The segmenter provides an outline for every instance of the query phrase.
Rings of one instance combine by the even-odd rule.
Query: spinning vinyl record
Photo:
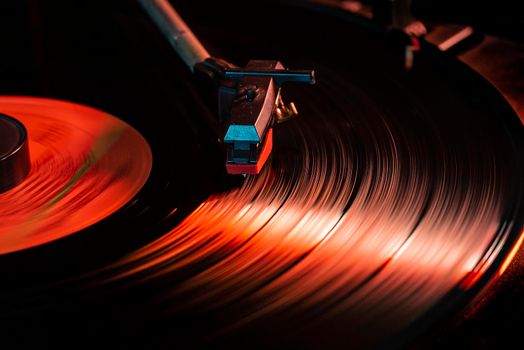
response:
[[[25,249],[67,236],[103,219],[124,205],[138,192],[147,179],[151,168],[151,153],[146,142],[139,133],[123,122],[107,114],[88,107],[54,100],[24,97],[0,97],[0,110],[20,121],[27,130],[29,141],[29,151],[32,165],[30,174],[23,182],[10,191],[0,194],[0,211],[2,218],[0,229],[0,254]]]
[[[47,49],[41,55],[54,79],[45,92],[61,98],[90,103],[136,126],[140,134],[120,121],[85,107],[77,107],[93,116],[89,121],[54,115],[50,109],[59,105],[69,109],[76,105],[40,100],[0,98],[0,112],[19,117],[34,136],[48,129],[30,120],[53,116],[57,129],[74,127],[79,135],[78,146],[61,149],[68,141],[57,131],[53,157],[60,157],[62,169],[41,185],[36,178],[40,167],[54,174],[54,162],[45,162],[35,168],[22,185],[0,196],[0,209],[11,208],[4,199],[32,186],[43,186],[49,195],[34,203],[37,213],[74,177],[106,122],[128,131],[127,140],[116,141],[100,159],[103,163],[86,173],[86,183],[72,186],[69,196],[87,186],[99,195],[76,209],[74,199],[57,201],[66,220],[41,226],[53,238],[90,226],[97,246],[106,245],[103,264],[97,250],[82,253],[82,261],[99,262],[81,271],[73,266],[67,274],[45,273],[41,278],[16,283],[1,290],[13,303],[1,306],[0,315],[15,335],[28,328],[48,344],[77,343],[94,347],[103,339],[106,346],[169,348],[186,345],[201,347],[258,345],[262,347],[343,348],[394,347],[404,345],[455,314],[505,270],[522,242],[524,152],[522,125],[510,107],[494,88],[463,64],[423,42],[410,71],[401,64],[405,48],[396,38],[368,21],[332,10],[278,3],[251,10],[251,4],[230,1],[204,5],[196,1],[176,4],[183,16],[214,55],[244,64],[250,58],[280,58],[289,67],[314,67],[318,78],[315,86],[288,85],[282,93],[298,107],[299,117],[275,127],[273,155],[258,176],[226,176],[221,149],[210,120],[215,112],[200,95],[200,86],[137,6],[108,6],[102,15],[94,4],[81,5],[86,19],[97,13],[100,26],[86,33],[87,20],[53,17],[54,4],[40,5],[49,16],[43,30]],[[61,64],[77,72],[77,86],[68,88]],[[18,264],[47,260],[41,255],[15,256]],[[98,41],[73,41],[65,54],[58,43],[93,35]],[[110,185],[120,161],[131,162],[118,173],[118,184]],[[43,104],[43,109],[24,109],[26,101]],[[131,211],[113,211],[130,202]],[[49,249],[73,249],[68,244]],[[0,233],[10,229],[2,221]],[[47,189],[57,181],[55,193]],[[74,6],[65,2],[59,4],[66,9]],[[95,58],[103,50],[105,60]],[[77,220],[74,230],[68,220]]]

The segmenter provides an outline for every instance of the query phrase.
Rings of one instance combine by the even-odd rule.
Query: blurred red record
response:
[[[152,164],[152,154],[146,140],[134,129],[124,122],[104,112],[78,104],[49,99],[28,97],[2,96],[0,100],[0,111],[17,119],[24,124],[28,132],[31,163],[31,172],[23,182],[14,188],[0,195],[0,254],[17,251],[43,244],[70,235],[98,222],[116,211],[137,194],[149,176]]]

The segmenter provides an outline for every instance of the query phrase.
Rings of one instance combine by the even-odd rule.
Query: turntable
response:
[[[0,203],[1,335],[6,348],[186,348],[258,347],[265,348],[381,348],[463,346],[496,346],[508,337],[500,324],[515,326],[522,308],[520,248],[523,241],[523,128],[515,109],[521,95],[494,86],[470,66],[491,78],[478,51],[480,38],[476,24],[436,25],[423,18],[424,11],[409,13],[409,0],[387,8],[379,1],[368,4],[345,1],[190,2],[158,0],[73,2],[28,0],[0,5],[4,53],[0,58]],[[503,321],[497,304],[510,312]]]

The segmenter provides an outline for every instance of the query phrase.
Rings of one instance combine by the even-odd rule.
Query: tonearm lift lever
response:
[[[273,138],[273,125],[289,119],[298,113],[294,104],[284,105],[281,94],[281,87],[284,82],[315,83],[314,70],[288,70],[279,61],[265,60],[252,60],[244,67],[237,67],[224,60],[211,56],[176,11],[167,0],[138,0],[143,7],[186,64],[194,73],[203,75],[218,82],[218,117],[220,122],[226,123],[225,134],[220,136],[226,148],[226,169],[229,174],[258,174],[271,153]]]

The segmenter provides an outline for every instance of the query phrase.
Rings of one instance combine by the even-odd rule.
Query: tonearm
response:
[[[218,82],[218,106],[217,117],[225,126],[225,134],[219,136],[226,149],[226,169],[229,174],[258,174],[271,153],[273,140],[273,126],[290,118],[298,113],[294,103],[284,104],[281,94],[281,86],[287,82],[294,82],[314,84],[315,79],[313,70],[291,70],[284,67],[281,62],[274,60],[250,60],[245,67],[238,67],[222,59],[212,57],[177,12],[167,0],[138,0],[145,10],[191,71]]]

